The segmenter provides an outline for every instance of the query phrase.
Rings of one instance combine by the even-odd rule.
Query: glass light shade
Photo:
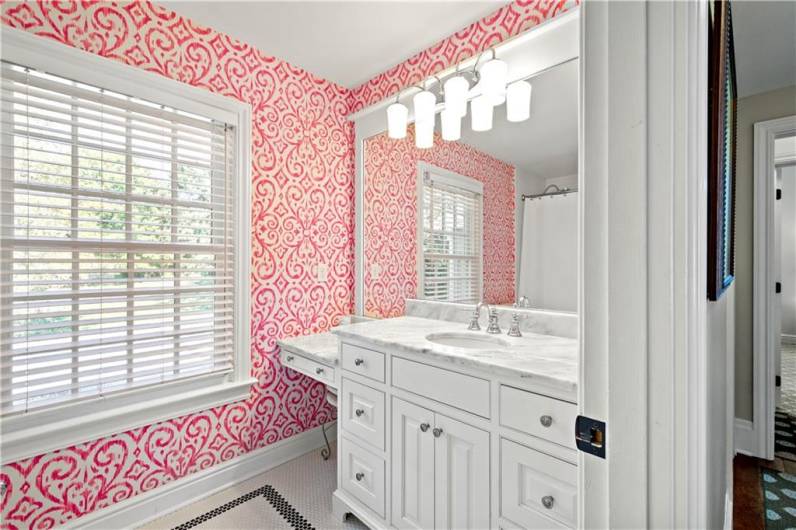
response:
[[[433,123],[435,118],[436,96],[429,91],[424,90],[424,91],[419,92],[413,96],[414,111],[416,123],[422,123],[431,122],[433,130]]]
[[[388,137],[395,139],[401,139],[406,137],[408,117],[408,109],[405,105],[396,102],[388,106],[387,110],[388,132]]]
[[[530,109],[532,90],[532,85],[526,81],[517,81],[507,87],[507,100],[506,104],[507,120],[510,122],[520,122],[528,119],[530,115]]]
[[[473,131],[487,131],[492,128],[493,112],[493,107],[492,102],[487,94],[482,94],[471,100],[471,127]]]
[[[469,83],[463,76],[456,76],[445,81],[444,88],[445,108],[460,117],[465,117],[467,110],[467,97],[469,90]]]
[[[429,122],[415,123],[415,144],[417,148],[425,149],[433,147],[434,129],[435,122],[433,120]]]
[[[482,93],[488,95],[494,105],[500,105],[505,101],[506,95],[506,86],[508,78],[508,66],[506,62],[498,59],[492,59],[482,65],[479,71],[481,77],[480,84],[482,89]]]
[[[460,139],[461,135],[461,123],[462,117],[455,111],[449,108],[445,108],[441,113],[441,119],[442,139],[448,141],[455,141]]]

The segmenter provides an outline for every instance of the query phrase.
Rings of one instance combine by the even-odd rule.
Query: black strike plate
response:
[[[579,450],[584,452],[589,453],[604,459],[606,452],[606,427],[605,422],[582,416],[576,417],[575,432],[576,444]]]
[[[775,386],[777,387],[781,387],[781,377],[780,375],[776,375],[775,378]]]
[[[781,200],[782,198],[782,189],[777,189],[776,192],[776,200]]]

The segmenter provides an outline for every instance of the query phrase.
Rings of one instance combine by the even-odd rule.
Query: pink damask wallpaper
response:
[[[1,502],[3,528],[48,528],[327,422],[335,413],[324,401],[324,387],[279,365],[275,338],[325,330],[352,310],[353,267],[353,130],[346,118],[350,111],[350,91],[150,3],[44,2],[2,5],[2,23],[252,104],[253,116],[253,147],[252,350],[253,374],[257,379],[248,400],[148,426],[3,466],[0,477],[9,487]],[[318,283],[311,270],[320,262],[329,266],[328,282]]]
[[[435,73],[485,50],[509,38],[519,34],[541,23],[578,6],[581,0],[515,0],[499,8],[491,14],[477,21],[375,77],[353,90],[354,98],[354,111],[359,110],[395,94],[399,90],[417,83]]]
[[[404,315],[405,298],[417,298],[416,226],[417,218],[417,162],[422,161],[477,180],[484,184],[484,299],[491,304],[512,303],[515,297],[515,197],[515,170],[513,166],[463,143],[443,141],[437,133],[433,149],[417,149],[414,144],[414,130],[411,126],[405,139],[399,140],[390,139],[385,133],[369,138],[365,143],[364,163],[365,175],[364,227],[365,233],[365,287],[364,306],[366,315],[385,318]],[[378,264],[380,272],[376,279],[371,273],[373,264]]]
[[[0,23],[250,103],[253,109],[253,156],[252,349],[253,375],[258,379],[248,400],[127,432],[1,466],[0,479],[9,487],[0,501],[0,529],[49,528],[295,434],[331,419],[334,413],[323,400],[324,387],[281,367],[277,354],[276,338],[326,330],[353,307],[353,128],[344,117],[428,75],[576,6],[579,0],[517,0],[352,91],[336,85],[150,2],[108,2],[88,0],[12,2],[0,0]],[[311,272],[319,262],[329,265],[328,282],[318,283]]]

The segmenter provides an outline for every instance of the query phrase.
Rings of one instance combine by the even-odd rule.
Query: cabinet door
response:
[[[490,527],[490,433],[436,413],[435,418],[435,529],[485,529]]]
[[[432,432],[434,424],[434,414],[426,409],[395,398],[394,397],[392,417],[392,523],[396,528],[432,529],[434,524],[434,438]]]

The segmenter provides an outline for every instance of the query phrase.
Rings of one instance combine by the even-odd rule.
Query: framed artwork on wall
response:
[[[735,183],[737,94],[732,25],[731,7],[730,2],[715,0],[711,5],[709,41],[708,142],[708,246],[707,288],[709,300],[718,300],[734,280],[735,220]]]

